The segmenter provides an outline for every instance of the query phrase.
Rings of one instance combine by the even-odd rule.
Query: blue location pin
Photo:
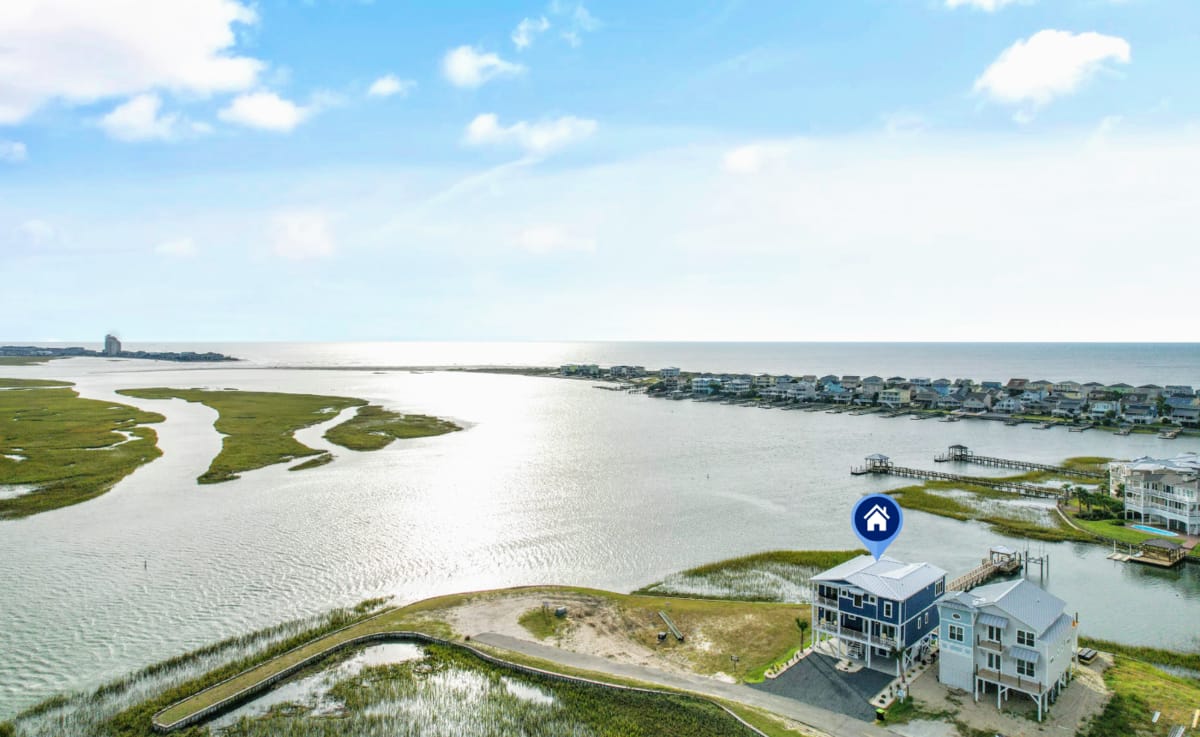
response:
[[[852,526],[857,536],[877,561],[902,529],[903,517],[900,507],[890,496],[882,494],[874,494],[862,498],[855,506],[852,512]]]

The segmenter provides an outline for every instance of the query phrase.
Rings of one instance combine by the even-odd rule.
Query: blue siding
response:
[[[938,628],[938,611],[935,603],[942,594],[936,593],[939,583],[944,590],[944,578],[903,601],[892,601],[892,616],[884,617],[884,603],[891,600],[877,598],[874,604],[870,603],[870,594],[864,594],[859,607],[854,605],[853,596],[846,593],[843,589],[854,585],[844,581],[827,582],[826,586],[835,586],[843,590],[837,601],[842,626],[861,631],[865,625],[864,621],[846,622],[847,615],[878,620],[897,626],[899,637],[906,648]],[[874,625],[872,634],[879,634],[878,625]]]

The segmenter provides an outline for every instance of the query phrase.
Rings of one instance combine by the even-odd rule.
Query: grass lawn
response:
[[[543,640],[560,635],[567,628],[568,622],[567,617],[557,617],[552,610],[540,607],[535,607],[521,615],[518,621],[528,632],[539,640]]]
[[[760,553],[704,565],[670,575],[661,581],[639,589],[633,593],[651,595],[746,601],[802,602],[808,600],[808,579],[812,574],[835,566],[865,552],[861,550],[835,551],[793,551],[785,550]]]
[[[324,436],[330,442],[354,450],[364,451],[384,448],[394,440],[434,436],[460,430],[459,426],[446,420],[423,415],[408,415],[384,409],[378,405],[361,406],[354,417],[330,429]]]
[[[360,407],[357,416],[332,428],[325,436],[332,442],[356,450],[374,450],[384,447],[397,438],[433,435],[460,429],[452,423],[420,415],[404,415],[368,405],[363,399],[318,395],[227,390],[149,388],[120,390],[119,394],[146,399],[179,399],[205,404],[219,413],[214,428],[224,435],[222,450],[212,461],[207,471],[198,478],[199,483],[217,483],[236,479],[240,473],[301,458],[318,457],[297,465],[291,470],[302,470],[326,464],[333,458],[297,441],[294,436],[296,431],[334,418],[345,408]]]
[[[83,502],[106,492],[118,481],[140,466],[161,455],[154,430],[144,425],[164,421],[161,415],[110,402],[80,398],[68,383],[39,380],[0,379],[0,435],[0,477],[4,485],[37,487],[32,492],[0,499],[0,518],[17,518]]]
[[[1080,733],[1085,737],[1165,737],[1173,726],[1184,725],[1190,728],[1195,710],[1200,708],[1200,681],[1171,675],[1149,664],[1118,654],[1114,666],[1105,672],[1105,681],[1114,694],[1103,712]],[[1155,711],[1162,712],[1157,725],[1150,722]]]

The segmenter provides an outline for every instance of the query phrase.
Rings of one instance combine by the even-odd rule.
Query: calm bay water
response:
[[[911,374],[1200,384],[1200,354],[1196,346],[1110,347],[1038,346],[1005,358],[973,345],[955,359],[948,348],[841,346],[780,346],[774,359],[768,346],[719,344],[431,345],[257,345],[187,346],[233,353],[253,362],[213,368],[83,358],[1,370],[6,375],[76,380],[84,396],[112,399],[117,388],[164,385],[330,393],[361,397],[392,407],[453,418],[468,429],[448,436],[407,442],[370,454],[337,449],[335,463],[298,474],[269,467],[227,484],[199,487],[193,482],[220,446],[211,411],[197,404],[121,399],[168,415],[158,434],[165,455],[92,502],[18,521],[0,522],[0,718],[59,691],[91,687],[141,666],[223,637],[378,595],[393,595],[401,602],[462,590],[533,583],[573,583],[625,591],[699,563],[766,549],[856,547],[846,519],[857,496],[899,482],[849,476],[848,468],[876,450],[908,465],[932,466],[932,456],[956,441],[988,453],[1052,462],[1074,455],[1136,456],[1198,449],[1194,440],[1034,430],[984,422],[945,423],[774,411],[660,400],[593,389],[587,382],[445,372],[285,371],[270,365],[533,364],[586,361],[723,370]],[[1100,546],[1044,545],[1051,558],[1050,588],[1080,612],[1084,633],[1138,643],[1199,649],[1200,568],[1167,573],[1108,561]],[[931,561],[954,573],[966,570],[996,541],[1024,547],[977,526],[912,512],[892,555]],[[319,444],[318,432],[306,432],[304,441]]]

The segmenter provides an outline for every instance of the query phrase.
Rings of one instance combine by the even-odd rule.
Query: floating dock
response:
[[[977,455],[965,445],[957,444],[949,447],[947,452],[934,458],[935,462],[946,462],[950,461],[970,463],[986,466],[1024,470],[1046,471],[1068,476],[1103,480],[1107,479],[1107,473],[1103,472],[1082,470],[1047,464],[1043,464],[1003,458]]]

